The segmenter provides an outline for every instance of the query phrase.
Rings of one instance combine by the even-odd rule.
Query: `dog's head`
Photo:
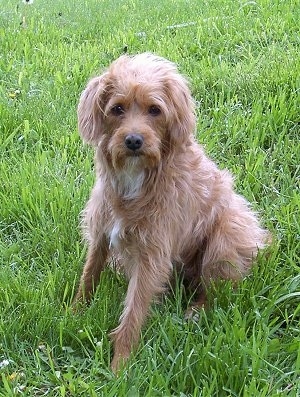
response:
[[[194,104],[186,80],[179,74],[175,65],[165,59],[146,53],[131,57],[124,55],[117,59],[104,74],[91,80],[81,95],[78,110],[79,130],[83,139],[87,142],[100,147],[109,164],[116,170],[120,170],[124,167],[152,168],[157,166],[161,161],[163,157],[189,144],[195,127]]]

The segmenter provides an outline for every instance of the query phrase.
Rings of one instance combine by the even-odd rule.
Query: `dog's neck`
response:
[[[128,200],[134,199],[138,197],[141,193],[145,178],[145,170],[139,167],[137,163],[134,159],[129,160],[131,161],[126,162],[125,166],[122,170],[118,170],[115,174],[113,180],[113,187],[116,193],[120,198]]]

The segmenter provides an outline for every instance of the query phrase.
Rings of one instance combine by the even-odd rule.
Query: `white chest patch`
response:
[[[140,193],[144,180],[145,176],[144,171],[136,167],[138,159],[131,159],[127,162],[126,167],[117,174],[116,179],[116,188],[119,195],[125,199],[132,199],[137,197]]]
[[[110,235],[110,247],[117,248],[119,244],[120,235],[121,231],[121,222],[120,220],[116,220],[112,228]]]

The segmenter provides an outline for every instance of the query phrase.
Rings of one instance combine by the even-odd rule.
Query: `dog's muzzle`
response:
[[[143,136],[141,134],[133,133],[128,135],[125,138],[125,144],[127,148],[133,151],[137,151],[138,150],[142,147],[144,140]]]

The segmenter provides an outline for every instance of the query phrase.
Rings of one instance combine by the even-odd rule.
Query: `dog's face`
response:
[[[137,169],[152,168],[157,167],[163,157],[188,144],[195,127],[194,106],[186,81],[177,71],[175,65],[168,61],[150,54],[142,54],[134,57],[122,56],[114,62],[104,74],[91,80],[81,96],[78,110],[79,128],[81,135],[85,141],[101,148],[109,166],[116,171],[129,167]]]

